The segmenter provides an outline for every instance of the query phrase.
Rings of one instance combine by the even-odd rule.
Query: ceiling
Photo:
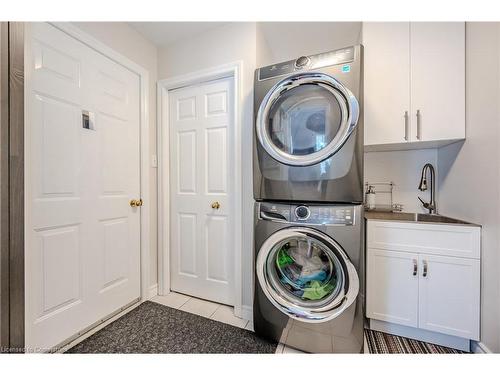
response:
[[[195,36],[213,28],[221,26],[228,22],[129,22],[128,24],[140,33],[158,47],[164,47],[184,39]]]

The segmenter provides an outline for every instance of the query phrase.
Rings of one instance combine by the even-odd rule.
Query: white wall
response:
[[[430,201],[430,191],[422,192],[418,190],[422,167],[427,163],[432,163],[437,172],[438,161],[436,149],[426,149],[422,150],[378,152],[369,152],[365,153],[364,164],[364,178],[365,182],[388,182],[392,181],[395,185],[393,189],[393,203],[403,204],[403,210],[407,212],[427,212],[417,198],[419,196],[426,201]],[[439,212],[440,206],[439,195],[437,194],[436,199]],[[379,194],[377,200],[386,198]],[[436,178],[436,192],[438,192],[438,182]]]
[[[211,30],[195,37],[159,49],[158,68],[158,78],[162,79],[184,74],[237,61],[243,61],[242,86],[242,95],[244,103],[242,110],[243,119],[242,128],[242,156],[243,229],[242,233],[244,246],[242,250],[243,284],[243,304],[251,309],[252,299],[252,273],[253,233],[251,229],[253,225],[252,149],[253,97],[253,76],[256,65],[256,23],[232,23]]]
[[[257,27],[259,44],[257,51],[257,66],[263,66],[296,58],[302,55],[310,55],[329,51],[360,43],[362,26],[361,22],[258,22]]]
[[[441,148],[438,153],[439,173],[439,201],[442,214],[468,220],[482,225],[482,274],[481,317],[481,340],[489,349],[500,353],[500,258],[499,253],[500,197],[500,159],[499,118],[500,98],[499,89],[500,79],[499,75],[500,31],[498,23],[467,23],[466,28],[466,141]]]
[[[129,59],[146,69],[149,73],[149,88],[150,150],[150,154],[156,154],[156,92],[157,70],[157,48],[140,34],[131,27],[125,23],[117,22],[78,22],[73,24]],[[150,285],[155,285],[157,281],[157,177],[156,168],[151,168],[150,173],[150,202],[144,202],[150,206],[150,223],[151,227],[150,250]]]

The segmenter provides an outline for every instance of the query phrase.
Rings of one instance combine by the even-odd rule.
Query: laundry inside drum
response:
[[[331,249],[322,243],[314,239],[298,237],[289,239],[276,247],[274,254],[274,263],[271,270],[274,287],[287,294],[297,305],[322,305],[327,304],[338,296],[343,282],[343,271],[340,263]]]

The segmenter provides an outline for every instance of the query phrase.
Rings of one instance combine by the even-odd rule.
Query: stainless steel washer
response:
[[[339,352],[358,353],[362,351],[363,341],[363,293],[364,287],[362,247],[362,206],[346,204],[330,205],[314,205],[265,202],[255,202],[255,279],[254,302],[254,329],[257,334],[301,350],[315,353],[326,352]]]
[[[254,196],[256,200],[271,200],[317,202],[345,202],[360,203],[363,199],[362,186],[363,136],[361,107],[362,99],[362,46],[354,46],[322,54],[298,57],[298,59],[256,69],[254,89],[255,126],[254,137]]]

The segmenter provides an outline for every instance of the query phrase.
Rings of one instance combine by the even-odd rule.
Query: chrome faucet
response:
[[[435,199],[435,170],[432,164],[428,163],[424,165],[422,170],[420,182],[418,188],[421,191],[425,191],[428,189],[427,178],[427,172],[430,171],[430,182],[431,186],[430,197],[430,202],[425,202],[422,198],[418,197],[424,208],[429,210],[429,214],[436,214],[437,212],[436,204]]]

